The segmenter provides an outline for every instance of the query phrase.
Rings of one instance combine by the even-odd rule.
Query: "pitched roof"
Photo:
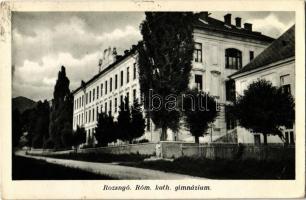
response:
[[[295,25],[294,25],[289,29],[277,39],[273,42],[261,53],[254,59],[240,70],[233,74],[228,77],[230,77],[249,71],[260,68],[264,67],[269,64],[295,56]]]
[[[261,34],[260,32],[250,31],[243,28],[238,28],[232,24],[230,29],[228,26],[225,26],[225,23],[219,20],[209,17],[208,18],[208,23],[203,23],[203,21],[198,20],[198,17],[194,22],[194,27],[196,28],[210,30],[212,31],[225,33],[236,36],[255,39],[262,41],[268,42],[272,42],[274,39],[270,37]],[[137,45],[133,45],[133,46],[130,51],[129,51],[121,57],[117,59],[116,60],[116,61],[97,74],[92,77],[92,78],[85,82],[83,86],[82,85],[75,89],[72,93],[74,94],[80,90],[83,87],[89,84],[95,80],[115,66],[115,65],[119,63],[129,56],[135,53],[137,49]],[[198,14],[199,18],[201,18],[201,14]]]
[[[197,20],[195,20],[194,25],[195,28],[210,30],[215,32],[219,32],[223,33],[240,37],[242,37],[254,39],[266,42],[270,42],[274,41],[274,38],[261,34],[260,32],[248,30],[244,28],[240,27],[240,28],[232,24],[230,26],[225,24],[226,23],[215,18],[207,17],[207,20],[201,20],[199,19],[203,19],[200,12],[199,12]],[[204,21],[208,22],[206,23],[202,22]]]

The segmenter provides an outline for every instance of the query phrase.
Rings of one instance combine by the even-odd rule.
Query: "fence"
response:
[[[131,154],[150,155],[155,155],[156,149],[156,143],[141,143],[139,144],[132,144],[116,146],[112,146],[95,148],[80,149],[79,148],[78,153],[89,153],[93,152],[97,153],[114,154]]]
[[[151,155],[155,155],[156,151],[156,143],[141,143],[139,144],[132,144],[116,146],[101,147],[95,148],[89,148],[83,149],[73,150],[55,151],[51,149],[32,149],[26,152],[30,155],[57,155],[68,154],[73,152],[82,153],[91,153],[112,154],[130,154]]]
[[[275,145],[266,145],[268,146],[260,145],[259,146],[252,144],[208,144],[210,145],[191,146],[187,145],[183,145],[181,150],[182,154],[181,156],[198,157],[202,157],[210,159],[225,159],[229,160],[240,159],[245,160],[249,159],[262,160],[287,160],[295,158],[295,146],[285,146],[281,144]]]
[[[268,144],[267,146],[250,144],[237,144],[215,143],[200,145],[193,143],[166,141],[158,143],[152,143],[130,144],[126,145],[102,147],[96,148],[78,149],[77,152],[81,154],[83,153],[87,153],[116,154],[131,154],[150,155],[165,158],[177,158],[185,156],[190,157],[200,157],[210,159],[222,159],[231,160],[240,159],[245,160],[249,159],[262,160],[287,160],[295,158],[295,146],[286,146],[282,144]],[[76,150],[55,151],[51,150],[33,149],[27,153],[33,155],[55,155],[68,154]]]

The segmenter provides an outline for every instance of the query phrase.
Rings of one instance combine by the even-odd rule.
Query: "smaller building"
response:
[[[295,26],[293,26],[289,29],[282,35],[253,60],[237,72],[229,76],[232,80],[233,78],[235,82],[234,86],[236,91],[236,94],[241,95],[248,85],[255,81],[259,79],[263,79],[267,80],[271,82],[273,86],[282,87],[284,91],[290,93],[295,97]],[[241,127],[237,127],[237,135],[239,143],[253,143],[258,144],[263,142],[263,135],[251,133],[245,129]],[[293,144],[295,143],[294,125],[288,129],[284,130],[283,134],[286,141],[286,143]],[[268,136],[267,141],[269,143],[284,143],[278,136]]]

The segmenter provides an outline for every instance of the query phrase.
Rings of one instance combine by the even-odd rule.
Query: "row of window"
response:
[[[90,103],[96,99],[98,99],[100,94],[102,98],[102,96],[107,94],[108,90],[110,91],[108,92],[112,92],[113,88],[113,85],[115,90],[118,88],[118,74],[115,74],[114,79],[114,84],[113,82],[113,78],[112,76],[109,80],[109,89],[108,86],[108,81],[106,80],[103,86],[103,83],[100,84],[100,86],[98,86],[85,94],[85,98],[84,95],[83,95],[75,100],[74,103],[74,108],[75,110],[80,108],[84,106],[84,102],[86,104]],[[122,87],[124,83],[124,74],[123,69],[120,73],[120,87]],[[126,72],[126,83],[129,83],[130,75],[130,71],[129,67],[127,67]],[[136,63],[134,63],[133,68],[133,80],[135,80],[137,75]]]
[[[232,48],[230,48],[225,50],[225,68],[230,69],[240,69],[242,66],[242,53],[238,49]],[[197,62],[201,62],[203,61],[202,57],[202,44],[200,43],[195,43],[194,52],[194,61]],[[254,51],[249,51],[249,59],[250,61],[254,59]]]
[[[95,113],[95,108],[90,109],[86,111],[85,112],[85,117],[83,112],[79,114],[75,117],[75,123],[80,126],[84,124],[84,123],[88,123],[93,122],[98,119],[98,114],[101,113],[103,110],[103,106],[101,103],[100,107],[100,113],[99,111],[99,106],[96,107],[96,111]],[[104,104],[104,113],[111,114],[112,116],[112,100],[109,100],[109,104],[108,105],[106,101]],[[117,98],[114,98],[114,113],[117,113],[118,109],[118,108],[120,104],[117,100]],[[133,92],[133,101],[135,101],[137,99],[136,94],[136,89],[134,89]],[[123,102],[124,100],[124,99],[123,95],[120,95],[120,102]],[[127,100],[129,103],[129,92],[126,93]],[[109,109],[108,111],[108,107],[109,105]]]
[[[235,82],[234,80],[229,80],[225,82],[226,100],[229,101],[234,101],[236,97],[236,93]],[[283,92],[288,93],[288,94],[291,93],[290,84],[290,76],[287,74],[288,75],[280,76],[280,87],[282,88]],[[195,83],[196,87],[198,90],[202,90],[203,88],[203,79],[202,75],[197,75],[196,73],[195,78]]]
[[[295,143],[294,132],[292,131],[286,131],[285,134],[284,138],[285,140],[285,144],[289,144],[294,145]],[[256,145],[260,145],[261,143],[260,135],[254,135],[254,142]]]

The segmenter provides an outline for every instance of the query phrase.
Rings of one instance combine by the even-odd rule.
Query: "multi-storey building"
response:
[[[241,25],[241,18],[237,17],[233,25],[230,14],[224,15],[224,22],[210,17],[208,12],[200,12],[194,24],[194,40],[195,42],[193,66],[190,78],[190,87],[196,87],[216,97],[221,106],[221,112],[211,129],[213,141],[227,134],[230,130],[234,128],[230,120],[225,118],[223,105],[231,100],[234,87],[233,81],[228,80],[228,76],[239,70],[256,56],[262,52],[274,39],[252,30],[252,24],[245,23],[243,28]],[[113,116],[116,118],[120,100],[125,96],[134,99],[140,97],[140,89],[138,77],[137,55],[137,47],[134,45],[130,51],[126,51],[123,56],[117,56],[115,49],[111,50],[110,48],[104,51],[104,58],[99,61],[99,72],[86,82],[82,82],[81,86],[73,92],[74,98],[73,126],[74,130],[78,125],[86,128],[88,141],[93,137],[97,121],[97,116],[99,112],[111,111]],[[178,133],[173,133],[169,130],[168,140],[183,140],[187,141],[194,138],[182,127]],[[160,131],[155,129],[151,121],[148,120],[146,133],[144,137],[152,141],[158,141]],[[203,142],[203,138],[199,140]]]
[[[295,26],[293,26],[277,39],[267,48],[251,62],[249,63],[240,70],[229,77],[235,80],[236,90],[236,94],[242,95],[247,86],[253,82],[259,79],[263,79],[267,80],[271,82],[273,86],[282,87],[284,92],[290,93],[295,97]],[[241,143],[253,143],[258,144],[263,143],[264,138],[262,134],[258,133],[252,133],[242,127],[238,126],[237,128],[238,142]],[[294,144],[295,140],[294,123],[292,126],[288,128],[283,130],[283,136],[286,143]],[[268,135],[267,140],[268,143],[283,143],[279,136]]]

